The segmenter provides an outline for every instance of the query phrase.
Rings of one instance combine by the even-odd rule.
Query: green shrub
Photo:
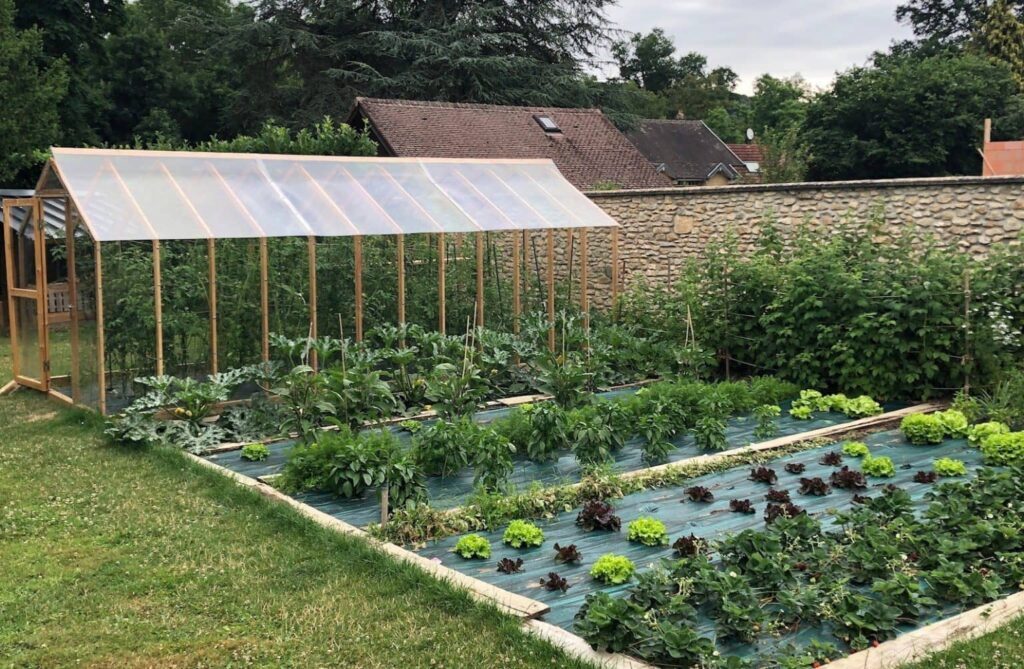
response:
[[[869,455],[864,457],[861,463],[862,470],[866,475],[879,478],[887,477],[891,477],[895,475],[895,469],[894,464],[891,458],[887,456],[874,457]]]
[[[513,457],[517,448],[504,436],[492,429],[486,427],[480,430],[479,439],[472,456],[472,463],[474,470],[474,485],[479,486],[488,491],[495,491],[501,489],[505,484],[508,478],[514,470]]]
[[[998,434],[1006,434],[1011,431],[1009,426],[1004,423],[996,421],[990,421],[977,424],[972,426],[968,429],[967,436],[968,442],[972,445],[976,447],[980,446],[988,437]]]
[[[1024,432],[1012,432],[991,435],[982,442],[980,448],[986,464],[999,465],[1019,465],[1024,464]]]
[[[329,479],[335,457],[343,451],[348,451],[355,438],[350,429],[346,425],[335,432],[317,432],[315,441],[308,443],[298,442],[290,452],[281,477],[274,484],[285,491],[324,490],[329,489]]]
[[[631,579],[635,569],[634,563],[626,557],[612,554],[605,554],[598,558],[589,573],[592,578],[609,585],[619,585],[625,583]]]
[[[861,458],[870,456],[870,451],[867,445],[862,442],[848,442],[843,447],[843,453],[848,456]]]
[[[509,525],[503,535],[503,542],[514,548],[534,547],[539,546],[544,542],[544,534],[542,530],[532,523],[521,520],[514,520]]]
[[[661,521],[651,517],[641,517],[631,522],[628,527],[628,540],[650,546],[667,545],[669,539],[665,524]]]
[[[900,428],[907,440],[911,443],[917,445],[936,444],[941,443],[946,434],[946,427],[940,418],[934,414],[914,414],[906,417],[901,421]]]
[[[764,404],[755,408],[754,412],[754,416],[757,420],[757,425],[754,431],[754,436],[761,439],[766,439],[775,436],[778,432],[778,427],[776,420],[781,414],[781,409],[778,405]]]
[[[581,411],[574,416],[570,430],[573,454],[582,465],[597,465],[610,461],[614,452],[622,448],[624,444],[624,440],[616,430],[608,414],[588,411]]]
[[[267,459],[270,454],[269,448],[265,444],[259,443],[253,443],[244,446],[241,450],[241,457],[246,460],[253,461],[261,461]]]
[[[470,463],[470,454],[474,452],[481,438],[481,427],[469,418],[461,418],[452,420],[439,420],[415,432],[412,438],[413,450],[416,460],[428,475],[445,477],[459,472]]]
[[[969,428],[966,416],[960,411],[954,409],[950,409],[945,411],[934,413],[935,417],[938,418],[944,429],[945,436],[952,438],[966,437]]]
[[[476,534],[471,534],[460,538],[453,549],[455,553],[466,559],[486,559],[491,557],[491,546],[489,541],[485,538]]]
[[[966,475],[967,471],[965,463],[960,460],[945,457],[935,460],[933,467],[935,472],[940,476],[945,477],[954,477]]]
[[[530,430],[525,450],[526,455],[535,462],[543,462],[557,459],[559,451],[565,449],[569,446],[568,415],[566,411],[554,403],[546,403],[527,405],[521,408],[530,422]]]

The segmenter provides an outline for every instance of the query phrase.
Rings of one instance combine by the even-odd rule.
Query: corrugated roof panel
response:
[[[53,152],[55,167],[94,238],[101,241],[267,237],[376,235],[614,226],[614,221],[563,177],[550,160],[483,160],[292,156],[129,151],[55,148]]]

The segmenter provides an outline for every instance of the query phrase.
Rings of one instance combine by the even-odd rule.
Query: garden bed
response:
[[[621,593],[636,584],[635,580],[619,586],[602,586],[587,574],[597,557],[607,553],[627,556],[642,572],[661,559],[674,555],[670,546],[649,547],[626,541],[626,528],[631,521],[641,517],[653,517],[665,523],[671,541],[692,534],[705,539],[719,539],[745,529],[764,529],[765,493],[771,486],[749,480],[751,467],[739,467],[690,481],[684,486],[640,492],[612,502],[622,522],[622,532],[586,532],[576,525],[577,508],[539,526],[544,530],[544,543],[538,548],[516,550],[502,544],[502,530],[482,534],[494,548],[490,560],[466,560],[451,552],[459,537],[444,539],[421,549],[421,554],[497,587],[544,602],[552,608],[545,621],[572,630],[573,620],[588,595],[602,590],[611,594]],[[857,493],[876,496],[882,486],[894,485],[908,493],[916,511],[926,506],[925,496],[933,485],[913,481],[918,471],[931,471],[933,458],[950,457],[965,461],[969,476],[974,476],[981,462],[981,454],[961,439],[946,440],[940,445],[924,447],[909,445],[897,430],[873,434],[864,439],[875,456],[890,456],[896,468],[893,478],[868,478],[869,489]],[[837,488],[822,497],[797,494],[800,479],[820,477],[826,481],[838,467],[820,463],[824,454],[841,450],[836,444],[785,456],[768,464],[779,475],[775,488],[791,490],[792,501],[813,515],[827,520],[837,511],[853,508],[855,492]],[[828,630],[806,626],[798,633],[763,639],[754,645],[723,644],[719,650],[746,656],[762,655],[788,642],[803,645],[813,639],[834,642]],[[560,564],[554,561],[556,543],[562,546],[574,544],[582,555],[581,565]],[[705,486],[714,494],[713,503],[685,501],[684,487]],[[965,609],[947,606],[919,619],[916,625],[901,625],[901,633]],[[568,580],[567,592],[545,590],[539,582],[553,571]],[[523,559],[522,572],[502,575],[495,568],[501,558]],[[755,508],[753,515],[729,511],[731,499],[750,500]],[[804,463],[807,469],[800,475],[787,473],[784,468],[789,463]],[[706,634],[713,628],[711,620],[703,620],[696,629]],[[843,464],[859,469],[859,459],[846,456]]]
[[[514,489],[524,490],[533,485],[551,486],[581,481],[582,469],[572,453],[566,452],[554,462],[538,463],[517,456],[509,483]],[[356,526],[363,527],[380,520],[380,504],[374,490],[361,498],[346,499],[324,492],[302,492],[294,494],[295,498]],[[268,480],[282,471],[295,441],[287,440],[268,444],[269,458],[255,463],[243,458],[239,449],[209,455],[208,460],[228,469],[252,478]],[[429,477],[426,482],[430,505],[440,510],[463,505],[474,492],[473,469],[468,467],[454,475],[446,477]],[[791,436],[853,421],[845,415],[833,412],[817,412],[811,420],[795,420],[784,410],[783,415],[775,420],[779,436]],[[635,437],[627,442],[625,447],[613,454],[612,471],[619,473],[640,471],[651,466],[642,459],[641,438]],[[731,417],[727,422],[726,436],[730,448],[741,447],[759,440],[753,435],[757,422],[751,415]],[[704,454],[695,444],[692,434],[682,434],[671,440],[675,448],[667,458],[668,463],[677,463]],[[507,416],[510,409],[506,407],[478,412],[474,419],[482,424]],[[603,400],[627,395],[636,389],[610,391],[600,395]],[[396,426],[392,428],[404,442],[410,435]],[[898,405],[887,405],[885,409],[890,410]]]

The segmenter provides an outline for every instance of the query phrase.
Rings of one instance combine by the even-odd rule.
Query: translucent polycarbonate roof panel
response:
[[[54,167],[93,237],[98,241],[317,236],[349,236],[616,226],[615,221],[565,179],[550,160],[477,160],[299,156],[54,148]]]

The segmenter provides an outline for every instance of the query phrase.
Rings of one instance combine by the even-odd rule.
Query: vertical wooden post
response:
[[[405,247],[404,234],[397,235],[397,264],[398,318],[399,326],[404,326],[406,321],[406,285],[405,262]]]
[[[386,480],[380,489],[380,500],[381,504],[380,515],[380,522],[382,527],[386,525],[389,519],[389,507],[390,503],[389,498],[389,486]]]
[[[218,321],[217,290],[216,255],[216,242],[212,237],[207,240],[208,262],[208,296],[210,315],[210,366],[212,375],[218,373],[219,369],[218,348]]]
[[[438,299],[439,321],[438,330],[441,334],[445,334],[446,330],[446,246],[445,233],[441,232],[438,236]]]
[[[98,408],[101,415],[106,415],[106,385],[105,352],[104,309],[102,259],[102,243],[94,239],[94,251],[95,279],[96,283],[95,294],[96,323],[98,378],[99,385],[98,390]]]
[[[36,275],[37,297],[37,331],[38,343],[41,365],[41,381],[45,389],[49,390],[50,376],[50,361],[48,341],[48,288],[46,238],[42,216],[42,199],[33,197],[33,224],[35,229],[36,247]]]
[[[70,198],[65,198],[65,228],[68,274],[69,301],[71,320],[71,373],[72,399],[76,404],[80,402],[80,356],[78,288],[77,283],[76,260],[76,251],[74,242],[75,214]]]
[[[555,293],[554,270],[554,229],[547,229],[547,311],[549,324],[548,339],[549,350],[554,353],[555,347]]]
[[[260,269],[261,313],[261,357],[264,362],[268,362],[270,358],[269,349],[269,272],[268,245],[266,237],[261,237],[259,241]]]
[[[971,323],[970,319],[971,301],[971,296],[970,271],[965,269],[963,277],[964,303],[964,330],[965,336],[964,349],[964,353],[962,362],[964,370],[964,381],[963,392],[965,396],[969,396],[971,389],[971,370],[973,361],[971,351]]]
[[[477,295],[476,308],[476,323],[477,327],[484,327],[484,232],[476,232],[476,291]]]
[[[164,350],[162,304],[162,277],[160,240],[152,241],[153,265],[154,295],[154,306],[156,326],[156,376],[164,375]]]
[[[992,122],[991,118],[984,119],[983,140],[983,145],[987,146],[991,142],[991,138]]]
[[[611,233],[611,294],[612,302],[611,306],[614,313],[619,293],[620,284],[619,267],[619,231],[618,227],[613,227]]]
[[[308,236],[309,289],[308,293],[310,326],[309,327],[309,336],[313,339],[318,338],[317,275],[317,241],[315,236]],[[316,350],[311,350],[310,362],[313,369],[317,369],[319,363]]]
[[[590,324],[588,287],[588,238],[587,229],[583,228],[580,232],[580,256],[581,260],[580,279],[580,308],[583,314],[584,324],[585,330],[589,332]]]
[[[355,236],[353,249],[354,251],[354,279],[355,301],[355,340],[358,342],[362,341],[363,335],[363,282],[362,277],[363,255],[363,241],[361,236]]]
[[[524,233],[516,230],[513,234],[512,268],[513,284],[513,331],[516,335],[520,332],[521,300],[521,264],[522,236]]]

